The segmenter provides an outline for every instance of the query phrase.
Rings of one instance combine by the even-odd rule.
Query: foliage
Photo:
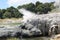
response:
[[[54,2],[48,3],[42,3],[38,1],[34,4],[32,3],[31,3],[24,5],[16,7],[19,9],[24,8],[32,12],[35,12],[37,14],[47,14],[47,13],[55,8],[53,4],[54,4]]]
[[[19,6],[16,8],[15,8],[12,6],[6,9],[0,9],[0,17],[1,19],[6,18],[19,18],[23,17],[23,13],[22,15],[18,10],[19,9],[24,8],[28,10],[37,14],[47,14],[47,13],[55,8],[53,4],[54,4],[54,2],[46,3],[42,3],[38,1],[34,4],[32,3],[31,3]]]
[[[0,10],[0,18],[20,18],[24,15],[22,14],[15,8],[11,6],[12,7],[8,7],[10,8]]]

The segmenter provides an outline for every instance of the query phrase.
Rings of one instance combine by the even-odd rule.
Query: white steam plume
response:
[[[18,10],[24,15],[23,17],[23,21],[26,22],[28,21],[26,20],[31,20],[29,19],[34,18],[35,14],[36,13],[33,13],[22,8],[23,9]]]
[[[59,7],[60,7],[60,0],[55,0],[55,2],[54,6]]]
[[[60,13],[60,0],[55,0],[54,6],[57,7],[50,12],[52,13]]]

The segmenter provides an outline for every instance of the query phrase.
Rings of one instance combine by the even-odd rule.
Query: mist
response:
[[[26,20],[29,20],[37,16],[36,15],[36,14],[27,10],[23,8],[19,10],[23,15],[23,21],[26,22],[28,21]]]
[[[36,30],[36,31],[38,31],[37,33],[39,32],[39,34],[42,33],[44,35],[49,32],[50,29],[53,26],[54,27],[56,25],[59,27],[59,31],[57,30],[60,33],[60,10],[59,13],[57,13],[55,12],[56,11],[56,8],[55,11],[53,13],[52,12],[47,14],[40,14],[40,15],[38,15],[35,13],[29,11],[23,8],[22,9],[19,9],[19,12],[23,14],[23,20],[22,21],[24,25],[23,26],[25,26],[26,29],[27,30],[29,31],[30,30],[30,31],[33,31],[34,30],[34,31]],[[60,8],[60,5],[59,4],[60,4],[60,1],[58,0],[58,1],[55,0],[55,4],[54,5],[58,9]],[[58,10],[57,10],[58,11]],[[39,31],[38,30],[39,30]]]
[[[55,0],[54,6],[59,7],[60,7],[60,0]]]

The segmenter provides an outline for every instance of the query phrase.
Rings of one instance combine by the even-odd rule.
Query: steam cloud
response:
[[[60,0],[55,0],[55,2],[54,6],[60,7]]]
[[[60,0],[55,0],[55,4],[53,5],[58,8],[57,9],[55,9],[54,13],[49,13],[49,14],[42,14],[42,15],[38,15],[22,8],[22,9],[19,10],[24,16],[23,16],[23,22],[27,24],[29,28],[32,24],[34,27],[37,27],[38,26],[39,28],[42,27],[42,29],[41,30],[45,33],[46,30],[43,29],[46,29],[49,30],[49,28],[47,28],[52,26],[58,24],[59,27],[60,28],[60,9],[59,8],[60,8],[60,5],[59,5],[60,4]],[[56,10],[59,11],[59,13],[55,13]],[[45,25],[46,25],[46,28],[45,28]],[[29,20],[29,22],[27,22]],[[31,24],[31,25],[28,24]],[[39,22],[41,22],[39,23]],[[59,29],[60,30],[60,29]],[[48,31],[47,31],[48,32]],[[60,32],[60,31],[59,32]]]
[[[60,13],[49,13],[49,14],[42,14],[42,15],[38,15],[31,12],[29,11],[24,9],[20,9],[19,11],[21,12],[24,16],[23,16],[23,21],[22,22],[24,23],[27,24],[25,26],[28,25],[27,27],[30,27],[33,26],[33,27],[38,27],[40,30],[42,30],[42,33],[45,33],[45,31],[47,31],[48,33],[49,27],[53,26],[53,25],[58,25],[60,29]],[[47,27],[45,28],[45,26]],[[46,29],[48,29],[46,30]],[[42,27],[42,28],[41,28]],[[60,31],[59,32],[60,32]]]
[[[27,20],[31,20],[29,19],[36,17],[36,14],[26,10],[22,8],[23,9],[18,10],[25,16],[23,16],[23,20],[26,24]]]
[[[40,21],[45,20],[55,22],[59,20],[60,20],[59,17],[60,19],[60,13],[56,13],[58,14],[54,13],[50,14],[51,13],[47,14],[38,15],[29,11],[24,9],[20,9],[19,11],[24,15],[23,18],[23,22],[27,23],[27,20],[30,20],[28,21],[39,19]]]

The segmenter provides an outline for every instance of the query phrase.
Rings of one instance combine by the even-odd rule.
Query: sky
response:
[[[17,7],[19,5],[27,4],[33,2],[31,3],[36,3],[36,1],[43,2],[43,3],[48,2],[53,2],[55,0],[0,0],[0,9],[5,9],[11,6]]]

